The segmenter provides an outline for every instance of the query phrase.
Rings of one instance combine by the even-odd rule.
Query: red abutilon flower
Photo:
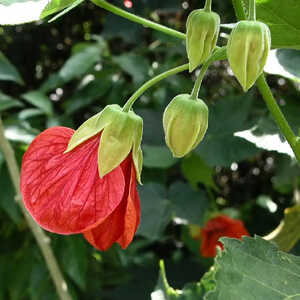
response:
[[[221,237],[242,238],[242,236],[248,236],[249,234],[242,221],[240,220],[233,219],[225,215],[220,215],[209,220],[206,224],[201,230],[201,246],[200,250],[202,255],[205,257],[216,257],[216,247],[219,246],[223,250],[223,244],[217,240]]]
[[[103,111],[86,121],[77,131],[64,127],[54,127],[46,130],[36,137],[27,150],[23,158],[21,176],[21,190],[26,208],[38,224],[45,229],[52,232],[62,234],[73,234],[82,233],[93,246],[100,250],[109,249],[115,241],[125,249],[132,240],[137,229],[140,219],[140,207],[139,198],[136,186],[136,179],[140,180],[142,157],[140,146],[142,131],[142,119],[131,112],[124,112],[118,105],[107,106]]]

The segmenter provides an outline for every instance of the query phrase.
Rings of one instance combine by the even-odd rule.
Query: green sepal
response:
[[[244,91],[247,91],[252,86],[263,71],[271,45],[271,36],[270,31],[267,25],[261,22],[255,21],[239,21],[233,29],[230,35],[227,46],[227,55],[230,66],[235,76],[241,85]]]
[[[220,27],[220,18],[218,14],[213,12],[209,12],[204,9],[199,9],[191,12],[187,19],[186,28],[186,48],[189,60],[189,71],[191,72],[195,69],[201,64],[206,61],[211,54],[216,45]]]
[[[136,171],[136,176],[139,183],[141,183],[142,157],[141,144],[143,129],[143,119],[131,111],[125,113],[119,105],[109,105],[100,112],[83,123],[75,132],[71,138],[65,153],[69,152],[84,142],[102,131],[102,133],[98,150],[98,167],[99,175],[101,178],[110,172],[122,163],[132,150],[132,156]]]
[[[174,157],[183,157],[195,148],[196,148],[204,136],[208,127],[208,109],[205,103],[200,99],[192,99],[189,94],[182,94],[175,97],[166,108],[163,117],[163,125],[165,133],[165,140]]]
[[[134,156],[134,145],[141,142],[142,130],[142,119],[133,112],[124,112],[121,107],[116,107],[118,108],[114,108],[113,114],[111,114],[111,121],[109,125],[104,128],[101,138],[100,143],[98,154],[98,166],[99,174],[101,178],[110,172],[115,168],[120,165],[123,160],[129,155],[130,151],[133,151],[132,155]],[[139,177],[141,172],[137,172],[137,180]],[[135,163],[136,170],[140,170],[139,169]]]
[[[92,137],[101,132],[104,128],[106,126],[111,122],[111,118],[110,116],[111,110],[115,107],[120,107],[117,105],[111,105],[106,107],[102,110],[102,111],[90,118],[81,125],[75,132],[70,140],[67,148],[64,153],[66,153],[72,151],[73,149]]]

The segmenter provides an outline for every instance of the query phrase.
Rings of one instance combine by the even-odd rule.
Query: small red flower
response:
[[[129,0],[124,0],[123,3],[126,8],[132,8],[133,6],[133,2]]]
[[[70,152],[64,153],[75,130],[64,127],[54,127],[46,130],[36,137],[24,155],[22,164],[21,181],[21,190],[26,208],[40,226],[49,231],[61,234],[72,234],[83,233],[85,237],[92,245],[101,250],[105,250],[111,247],[113,243],[117,242],[125,249],[132,240],[139,224],[140,216],[140,208],[139,199],[136,187],[136,173],[131,152],[120,165],[106,175],[101,180],[98,171],[98,150],[101,137],[101,133],[95,135],[76,147]]]
[[[221,215],[214,218],[210,219],[202,229],[201,232],[201,252],[204,257],[216,257],[216,247],[219,246],[223,250],[223,244],[217,240],[222,237],[227,237],[236,238],[240,239],[243,236],[248,236],[249,234],[242,221],[234,219],[224,215]]]

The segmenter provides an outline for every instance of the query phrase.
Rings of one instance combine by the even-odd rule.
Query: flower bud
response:
[[[216,45],[219,32],[220,24],[220,19],[219,15],[213,12],[209,12],[204,9],[199,9],[191,12],[187,20],[186,29],[187,27],[186,37],[187,35],[186,46],[187,52],[189,60],[189,68],[190,72],[191,72],[206,60],[210,55]]]
[[[262,22],[254,21],[240,21],[233,29],[229,38],[227,48],[227,55],[230,66],[237,79],[245,91],[246,91],[252,86],[263,71],[271,45],[271,37],[269,27]]]
[[[66,151],[67,153],[93,136],[101,132],[101,138],[98,153],[98,166],[99,174],[101,178],[110,172],[120,164],[128,155],[132,150],[132,155],[137,175],[138,182],[140,180],[140,176],[142,165],[142,153],[140,145],[141,143],[143,127],[143,123],[142,118],[137,115],[132,111],[124,112],[119,105],[109,105],[100,112],[86,121],[76,130],[69,143]]]
[[[166,143],[172,152],[174,157],[183,157],[197,146],[203,138],[208,126],[208,109],[205,103],[199,99],[193,100],[189,94],[182,94],[175,97],[166,108],[163,117],[163,123]]]

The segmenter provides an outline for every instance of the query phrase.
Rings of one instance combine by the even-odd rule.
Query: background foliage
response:
[[[294,161],[293,156],[255,88],[244,94],[228,68],[228,64],[222,61],[214,63],[204,80],[200,95],[208,103],[210,111],[209,128],[204,140],[196,150],[184,159],[174,159],[165,145],[162,127],[162,114],[165,107],[176,94],[190,92],[194,83],[187,73],[173,76],[150,90],[135,104],[135,111],[144,118],[143,149],[144,153],[143,186],[139,189],[142,208],[142,220],[135,240],[125,252],[117,246],[106,252],[98,252],[79,236],[66,237],[50,234],[52,246],[68,282],[74,299],[149,299],[153,290],[152,299],[189,299],[191,291],[199,298],[214,287],[211,273],[207,273],[200,283],[183,286],[188,282],[198,282],[214,261],[202,258],[199,251],[199,242],[191,238],[189,224],[202,226],[215,212],[223,212],[243,220],[250,233],[264,236],[278,226],[284,215],[284,209],[300,201],[298,191],[300,170]],[[168,69],[187,62],[184,43],[161,33],[155,32],[108,13],[90,3],[84,3],[53,23],[47,23],[47,19],[33,23],[0,28],[0,112],[5,122],[6,134],[14,146],[19,162],[30,141],[45,128],[58,125],[76,128],[84,121],[108,104],[115,103],[122,105],[131,94],[147,79]],[[38,248],[14,200],[14,192],[3,157],[0,151],[0,299],[30,299],[47,300],[57,299],[55,290]],[[265,69],[271,74],[268,79],[273,91],[295,132],[300,128],[299,83],[300,77],[299,64],[300,56],[296,50],[282,49],[271,54],[273,60]],[[136,0],[131,11],[184,32],[186,17],[191,10],[203,6],[205,1]],[[222,23],[231,23],[235,20],[230,1],[214,0],[214,9],[221,15]],[[228,272],[226,257],[239,251],[240,245],[228,242],[228,251],[215,267],[217,279]],[[162,271],[157,284],[159,261],[164,259],[170,285],[176,289],[183,289],[182,295],[166,285]],[[247,239],[247,243],[257,242],[254,247],[277,253],[271,245],[261,240]],[[208,294],[207,299],[216,299],[224,287],[218,284],[215,294]],[[299,41],[292,39],[294,44],[282,45],[279,39],[277,46],[299,47]],[[292,252],[299,255],[300,247],[297,243]],[[224,33],[219,41],[220,46],[226,42]],[[242,258],[236,257],[238,266],[243,265]],[[241,277],[232,271],[230,279]],[[122,7],[123,1],[110,1]],[[284,256],[286,260],[293,259],[285,254],[277,254]],[[294,291],[287,291],[286,296],[292,296]],[[298,212],[291,222],[297,222]],[[257,16],[264,18],[262,9]]]

